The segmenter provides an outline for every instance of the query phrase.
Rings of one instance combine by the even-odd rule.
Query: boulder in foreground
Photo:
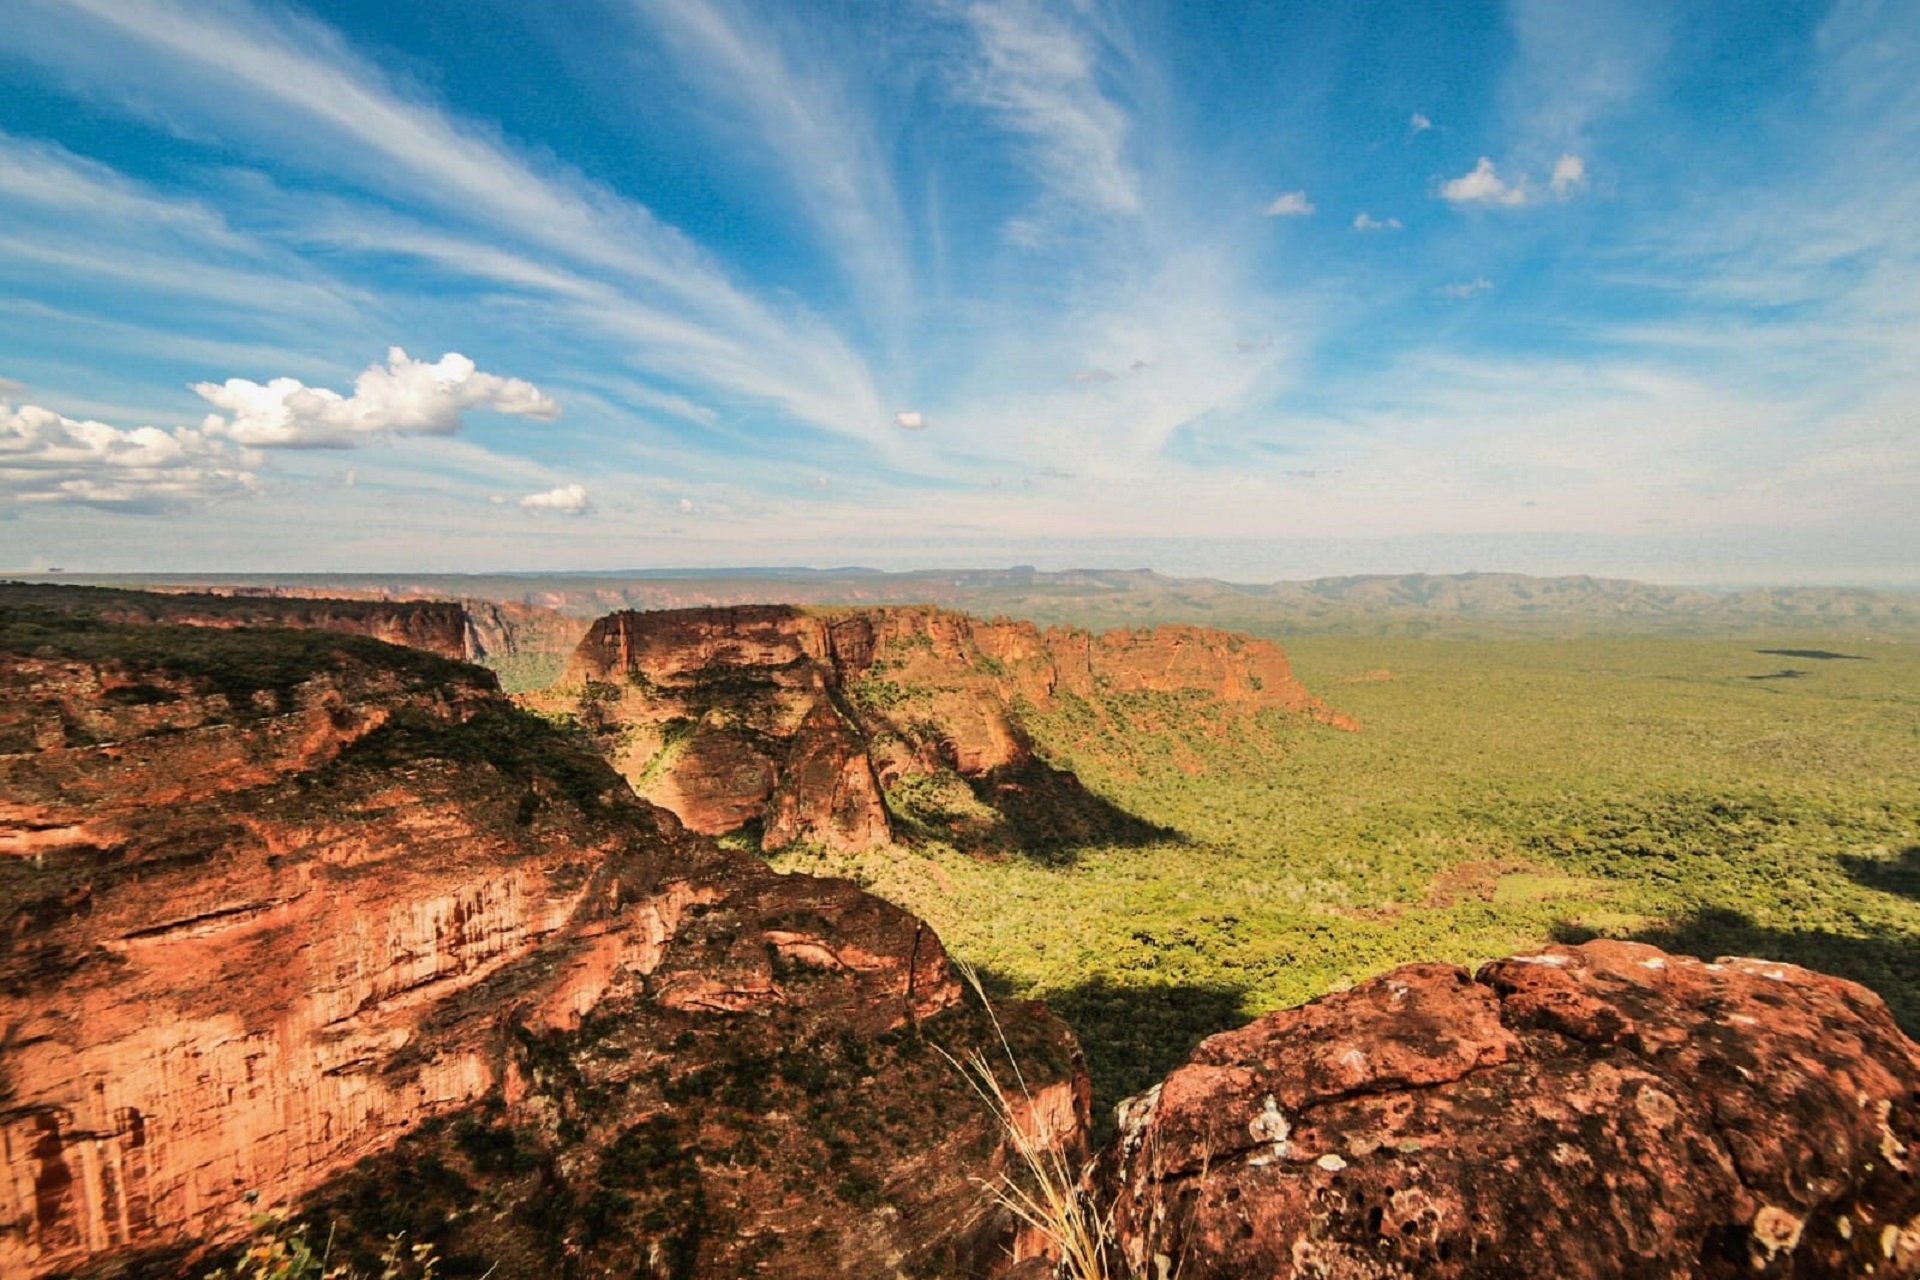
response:
[[[1210,1277],[1827,1277],[1920,1276],[1920,1050],[1898,1030],[1880,999],[1858,985],[1783,964],[1735,958],[1711,964],[1635,944],[1602,941],[1489,963],[1474,977],[1451,965],[1410,965],[1352,989],[1209,1039],[1156,1089],[1127,1104],[1100,1173],[1130,1274],[1200,1280]]]

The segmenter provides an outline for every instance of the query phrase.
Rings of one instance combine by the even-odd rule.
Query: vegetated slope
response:
[[[469,656],[465,633],[468,624],[458,603],[428,601],[355,600],[183,592],[161,594],[82,586],[0,582],[0,607],[57,613],[113,624],[163,623],[216,629],[273,626],[364,636],[456,659]]]
[[[998,1045],[990,1019],[955,980],[938,939],[915,918],[839,880],[776,876],[754,858],[722,851],[640,800],[597,757],[502,699],[489,672],[359,636],[283,629],[124,624],[15,597],[0,600],[0,1150],[0,1272],[36,1276],[130,1255],[149,1274],[187,1268],[197,1243],[242,1231],[253,1213],[305,1197],[342,1259],[376,1251],[393,1230],[438,1246],[448,1275],[608,1273],[649,1276],[987,1274],[1008,1264],[1012,1225],[984,1206],[981,1186],[1003,1159],[995,1120],[941,1054]],[[1086,1097],[1071,1037],[1042,1011],[1010,1006],[1000,1017],[1035,1094],[1019,1120],[1084,1134]]]
[[[1102,1107],[1154,1083],[1202,1036],[1415,960],[1475,964],[1559,936],[1638,936],[1690,954],[1768,955],[1851,977],[1883,994],[1908,1030],[1920,1030],[1920,645],[1845,642],[1831,633],[1807,632],[1781,642],[1675,639],[1453,641],[1339,636],[1295,637],[1286,652],[1305,683],[1366,725],[1362,734],[1329,733],[1289,716],[1263,712],[1220,735],[1179,696],[1139,692],[1111,700],[1118,717],[1106,724],[1062,706],[1023,722],[1050,761],[1122,811],[1175,834],[1164,843],[1079,845],[1055,860],[984,861],[927,839],[904,853],[784,852],[774,865],[854,876],[932,922],[955,953],[995,973],[1011,991],[1044,997],[1082,1036]],[[1852,660],[1779,656],[1760,647],[1859,655]]]
[[[695,830],[718,834],[747,830],[768,851],[806,842],[842,851],[883,847],[899,836],[926,835],[964,847],[1039,852],[1090,842],[1144,842],[1166,835],[1094,795],[1037,750],[1026,721],[1062,709],[1108,723],[1113,699],[1146,692],[1193,700],[1188,713],[1220,733],[1264,711],[1356,728],[1307,693],[1273,643],[1185,626],[1095,634],[914,607],[805,612],[784,605],[615,614],[594,623],[557,689],[529,703],[576,715],[607,742],[612,757],[641,793],[674,811]]]

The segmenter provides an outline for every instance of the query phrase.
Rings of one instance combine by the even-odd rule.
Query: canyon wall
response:
[[[616,764],[641,792],[697,830],[717,834],[756,824],[767,850],[809,840],[842,849],[882,846],[898,833],[886,795],[905,779],[946,785],[945,827],[949,836],[993,838],[1015,824],[1055,829],[1062,840],[1132,839],[1151,834],[1093,796],[1038,750],[1024,719],[1070,699],[1098,714],[1127,695],[1161,694],[1193,699],[1192,715],[1223,719],[1270,711],[1306,716],[1345,730],[1359,727],[1306,692],[1278,645],[1259,639],[1182,625],[1096,634],[911,606],[807,612],[781,605],[610,614],[589,629],[558,687],[540,703],[555,711],[576,707],[590,727],[607,735]]]
[[[487,672],[351,635],[153,625],[68,614],[0,595],[0,1273],[32,1277],[103,1257],[143,1257],[162,1270],[245,1228],[254,1213],[339,1187],[361,1162],[408,1143],[448,1144],[432,1158],[497,1211],[584,1179],[579,1212],[632,1223],[588,1252],[632,1274],[670,1238],[702,1275],[737,1274],[739,1242],[759,1240],[766,1274],[892,1274],[880,1260],[919,1256],[973,1275],[1002,1267],[1015,1232],[973,1185],[1002,1158],[979,1100],[918,1038],[970,1045],[985,1021],[924,924],[840,881],[774,876],[755,859],[721,851],[631,794],[614,772],[499,696]],[[644,1194],[618,1156],[636,1132],[698,1114],[707,1137],[734,1131],[832,1169],[832,1184],[800,1196],[774,1176],[742,1178],[706,1155],[689,1129],[680,1216],[639,1222]],[[830,1115],[774,1108],[779,1078],[687,1102],[715,1073],[811,1044],[804,1081],[843,1101]],[[1037,1092],[1086,1102],[1071,1035],[1039,1009],[1002,1011],[1024,1042]],[[544,1154],[533,1165],[503,1167],[454,1144],[435,1118],[475,1115]],[[532,1275],[563,1245],[530,1229],[474,1246]],[[873,1085],[874,1062],[918,1052],[914,1092],[903,1108]],[[838,1135],[872,1129],[887,1141],[866,1151]],[[921,1177],[891,1188],[889,1170],[912,1167]],[[782,1256],[779,1232],[809,1242]]]

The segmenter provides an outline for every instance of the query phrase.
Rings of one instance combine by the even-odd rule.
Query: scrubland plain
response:
[[[1272,713],[1229,721],[1190,712],[1179,695],[1119,694],[1102,717],[1070,699],[1027,721],[1048,758],[1133,815],[1177,834],[1145,845],[981,854],[957,851],[923,830],[908,846],[853,855],[797,850],[774,859],[781,870],[847,874],[931,921],[951,948],[1013,993],[1044,997],[1082,1036],[1100,1103],[1111,1103],[1155,1081],[1202,1036],[1412,960],[1480,961],[1553,939],[1611,936],[1648,940],[1681,952],[1775,957],[1860,980],[1884,995],[1907,1031],[1920,1030],[1920,645],[1806,635],[1755,638],[1419,639],[1324,635],[1281,637],[1307,687],[1364,725],[1356,735]]]

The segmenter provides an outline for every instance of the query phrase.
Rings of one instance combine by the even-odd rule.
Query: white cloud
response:
[[[1449,298],[1464,299],[1492,289],[1493,283],[1482,275],[1470,281],[1449,283],[1442,288],[1442,293]]]
[[[1486,206],[1516,207],[1534,202],[1540,194],[1524,175],[1510,182],[1500,177],[1493,160],[1482,155],[1471,172],[1443,183],[1439,189],[1439,197],[1456,205],[1476,204]],[[1586,166],[1580,156],[1564,152],[1553,165],[1548,186],[1554,197],[1564,200],[1586,183]]]
[[[411,359],[400,347],[390,348],[386,367],[375,364],[357,376],[351,397],[326,388],[310,387],[291,377],[276,378],[264,385],[244,379],[194,384],[195,393],[234,416],[207,415],[205,430],[248,446],[294,448],[345,448],[380,433],[449,435],[461,428],[463,411],[478,408],[550,421],[561,413],[558,404],[528,381],[480,372],[471,360],[458,353],[448,353],[432,364]]]
[[[1570,195],[1573,189],[1584,184],[1586,180],[1586,172],[1583,159],[1570,153],[1561,156],[1555,163],[1550,180],[1550,186],[1554,196],[1564,199]]]
[[[334,31],[298,16],[237,5],[199,6],[172,0],[126,5],[107,0],[69,0],[28,55],[65,64],[87,50],[82,76],[104,79],[108,65],[124,73],[109,88],[191,133],[203,129],[372,190],[381,202],[336,203],[373,234],[356,248],[389,252],[377,233],[396,207],[433,210],[438,222],[485,230],[498,246],[485,263],[469,267],[456,251],[436,264],[477,276],[538,256],[544,275],[561,286],[564,315],[595,336],[617,338],[631,367],[680,382],[770,401],[812,425],[875,436],[882,413],[867,366],[829,324],[789,298],[765,299],[738,287],[717,259],[644,207],[544,157],[519,152],[499,141],[498,131],[437,110],[421,94],[355,54]],[[289,221],[308,222],[311,217],[288,200]]]
[[[16,502],[43,504],[69,503],[127,512],[147,512],[190,506],[209,499],[246,493],[257,488],[257,481],[226,443],[190,428],[162,429],[150,426],[125,430],[97,421],[72,419],[33,404],[14,409],[0,398],[0,493]]]
[[[1293,191],[1276,196],[1263,210],[1264,216],[1273,217],[1307,216],[1315,212],[1315,207],[1309,200],[1304,191]]]
[[[1360,211],[1352,222],[1353,229],[1364,231],[1389,230],[1400,230],[1404,226],[1398,218],[1376,219],[1365,211]]]
[[[1138,175],[1125,156],[1130,122],[1126,112],[1104,94],[1097,77],[1097,51],[1087,34],[1032,5],[1015,0],[989,0],[969,6],[967,16],[975,33],[979,62],[961,74],[962,93],[1002,117],[1010,129],[1028,139],[1027,162],[1058,204],[1100,215],[1131,215],[1142,205]]]
[[[904,410],[895,414],[895,424],[901,428],[908,430],[922,430],[926,425],[924,414],[917,410]]]
[[[897,323],[914,306],[913,267],[905,224],[875,120],[849,90],[842,70],[818,55],[819,47],[807,38],[805,9],[793,9],[800,21],[791,29],[777,19],[778,11],[746,11],[724,0],[639,0],[638,9],[657,24],[680,63],[718,100],[737,109],[751,139],[768,149],[817,225],[825,232],[842,267],[871,303]],[[641,85],[643,96],[654,92],[651,85]]]
[[[1523,183],[1510,184],[1498,176],[1495,165],[1490,158],[1482,156],[1470,173],[1443,183],[1439,193],[1442,198],[1454,204],[1475,204],[1505,206],[1516,206],[1526,203],[1528,197]]]
[[[1614,117],[1644,95],[1673,49],[1683,7],[1647,5],[1633,0],[1590,0],[1582,4],[1568,4],[1563,0],[1510,0],[1504,5],[1514,44],[1501,86],[1502,116],[1524,140],[1522,146],[1531,163],[1543,163],[1547,155],[1588,145],[1594,124]]]
[[[1415,112],[1410,118],[1409,125],[1410,131],[1415,134],[1423,133],[1433,128],[1433,124],[1430,118],[1423,113]]]
[[[0,377],[0,400],[8,400],[17,395],[24,389],[23,384],[12,379]]]
[[[548,513],[572,516],[584,515],[592,509],[586,488],[576,483],[569,483],[547,491],[528,495],[519,500],[519,506],[523,509],[537,514]]]

